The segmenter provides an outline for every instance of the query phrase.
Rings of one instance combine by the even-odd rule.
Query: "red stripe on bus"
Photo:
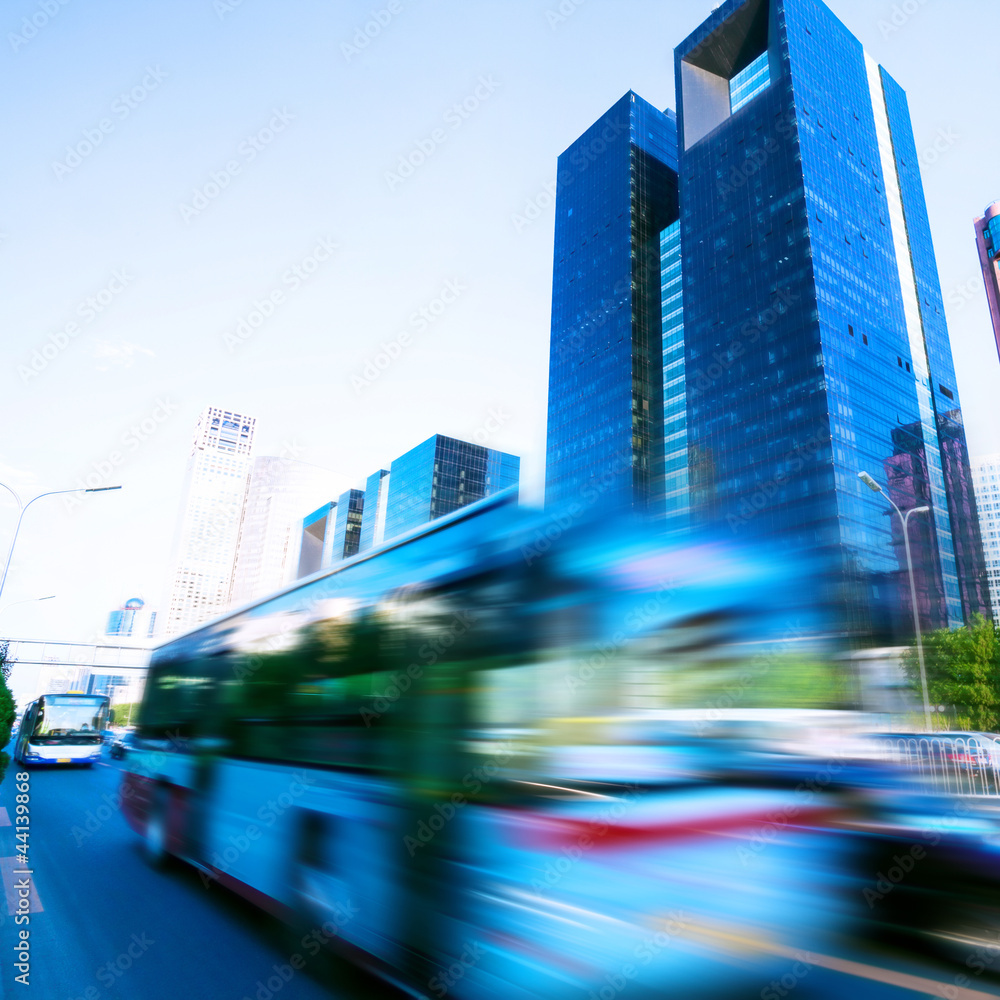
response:
[[[649,842],[672,842],[708,836],[747,835],[755,828],[772,827],[779,829],[817,827],[843,814],[843,809],[825,807],[799,810],[794,815],[783,818],[779,810],[771,809],[766,812],[721,815],[699,819],[689,819],[639,826],[579,820],[536,818],[537,823],[522,826],[520,832],[531,841],[530,847],[556,850],[568,846],[586,847],[589,851],[595,848],[615,848]]]

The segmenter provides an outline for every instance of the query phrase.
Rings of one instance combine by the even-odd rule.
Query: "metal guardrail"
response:
[[[985,739],[927,735],[910,737],[886,737],[877,740],[881,759],[909,770],[928,791],[965,795],[983,795],[1000,797],[1000,743],[993,747],[987,746]]]

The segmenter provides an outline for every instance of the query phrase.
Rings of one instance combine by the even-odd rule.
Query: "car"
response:
[[[128,751],[134,744],[135,732],[131,728],[118,735],[116,739],[112,742],[110,749],[110,756],[114,759],[121,759],[125,757]]]
[[[969,773],[983,784],[984,788],[975,791],[996,792],[1000,776],[1000,744],[991,733],[952,731],[936,734],[944,741],[948,741],[950,745],[949,760],[960,769]]]
[[[903,766],[930,782],[959,793],[995,795],[1000,789],[1000,744],[991,734],[963,731],[938,731],[931,733],[891,733],[869,734],[868,741],[882,758],[897,765]]]

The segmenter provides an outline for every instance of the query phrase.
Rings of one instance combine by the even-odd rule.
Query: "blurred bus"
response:
[[[826,834],[836,806],[823,795],[796,795],[794,779],[721,783],[718,775],[734,773],[735,747],[705,754],[697,727],[679,731],[655,706],[701,704],[747,703],[775,686],[798,698],[792,672],[809,693],[825,690],[810,647],[821,630],[801,605],[787,567],[708,541],[669,546],[651,539],[648,526],[568,514],[525,514],[509,494],[482,501],[162,645],[153,654],[133,746],[126,759],[124,809],[152,864],[176,857],[279,917],[296,931],[290,949],[307,963],[318,941],[412,992],[468,998],[581,996],[635,980],[656,991],[669,984],[690,996],[726,986],[736,965],[752,978],[779,967],[791,939],[808,947],[840,919],[837,869],[846,843]]]
[[[14,759],[22,764],[56,764],[89,765],[101,758],[102,732],[108,724],[110,700],[108,696],[97,696],[78,693],[44,694],[29,704],[23,713],[14,744]]]

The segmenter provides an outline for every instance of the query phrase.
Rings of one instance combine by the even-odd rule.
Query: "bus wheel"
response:
[[[169,860],[169,854],[166,847],[167,839],[167,792],[159,785],[154,792],[149,807],[147,815],[144,845],[144,853],[147,863],[154,868],[164,868]]]

